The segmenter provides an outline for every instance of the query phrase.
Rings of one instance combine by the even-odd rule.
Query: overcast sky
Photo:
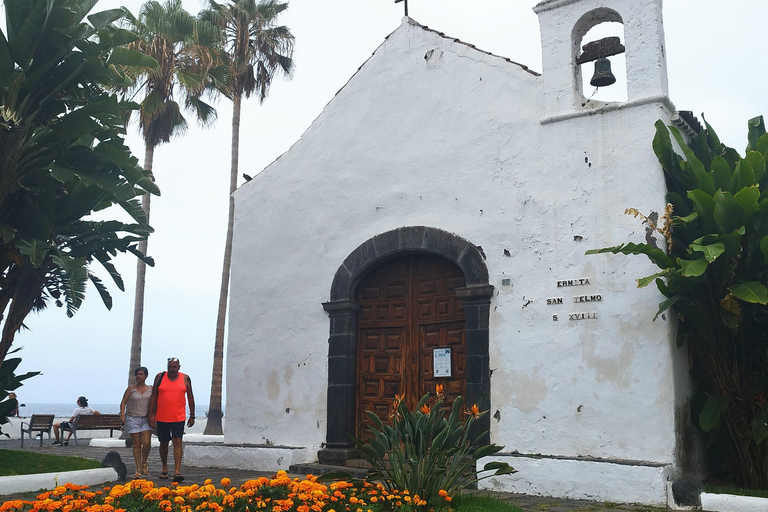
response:
[[[227,100],[218,103],[219,121],[212,130],[193,126],[185,136],[155,150],[154,172],[163,195],[152,200],[151,225],[156,229],[149,242],[149,252],[157,264],[147,272],[143,359],[151,374],[163,370],[167,356],[180,357],[183,371],[191,374],[198,403],[209,402],[213,344],[228,203],[231,107]],[[404,6],[389,0],[293,0],[281,21],[296,35],[295,72],[291,81],[277,79],[264,106],[251,99],[244,104],[241,129],[240,171],[254,176],[292,145],[357,69],[401,22]],[[671,99],[678,108],[704,114],[725,142],[742,152],[746,144],[746,119],[768,113],[765,21],[768,17],[768,3],[764,0],[665,0],[664,15]],[[84,394],[94,403],[118,403],[126,384],[131,333],[136,262],[132,256],[120,258],[116,263],[128,287],[123,294],[112,285],[113,311],[106,310],[92,287],[80,312],[72,320],[55,307],[27,318],[29,330],[18,333],[14,347],[23,346],[21,371],[41,370],[44,374],[30,380],[18,392],[22,402],[71,402]],[[531,11],[537,0],[410,0],[410,16],[420,23],[541,72],[541,52],[537,16]],[[137,15],[141,1],[100,0],[94,11],[125,5]],[[143,145],[134,125],[128,141],[135,154],[143,159]],[[200,0],[183,0],[186,9],[196,14],[204,5]]]

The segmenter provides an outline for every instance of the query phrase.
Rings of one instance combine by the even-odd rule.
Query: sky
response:
[[[204,129],[192,124],[186,135],[156,149],[153,170],[163,196],[153,197],[150,222],[156,231],[149,239],[149,252],[157,264],[147,272],[142,362],[153,374],[163,370],[167,357],[180,357],[182,370],[190,375],[198,404],[209,402],[214,337],[227,218],[231,124],[231,104],[224,99],[217,104],[219,120],[213,128]],[[389,0],[290,0],[290,8],[280,19],[296,36],[295,71],[291,79],[276,79],[263,106],[253,98],[243,105],[241,131],[240,172],[255,175],[290,148],[338,91],[403,19],[403,5]],[[725,143],[743,152],[746,142],[746,121],[768,111],[765,21],[768,17],[768,2],[761,0],[666,0],[663,5],[670,97],[678,109],[703,113]],[[74,318],[68,320],[64,310],[53,307],[27,318],[28,330],[18,333],[13,347],[23,347],[21,371],[42,371],[42,375],[29,380],[18,392],[21,403],[73,403],[79,395],[86,395],[92,403],[119,403],[127,382],[133,308],[136,260],[132,255],[115,260],[127,286],[122,293],[107,279],[115,304],[110,312],[104,307],[93,287],[89,288],[85,302]],[[532,9],[538,0],[409,0],[409,15],[419,23],[541,72],[541,47],[537,17]],[[100,0],[93,11],[124,5],[137,15],[141,0]],[[134,124],[127,139],[135,155],[143,159],[143,143]],[[205,6],[201,0],[183,0],[184,7],[194,14]]]

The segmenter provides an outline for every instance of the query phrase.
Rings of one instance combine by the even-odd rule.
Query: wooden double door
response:
[[[465,318],[461,300],[457,299],[455,289],[465,286],[465,279],[461,270],[451,262],[431,255],[418,254],[390,260],[374,270],[359,286],[356,298],[359,303],[357,342],[357,364],[356,437],[367,437],[369,421],[364,411],[372,411],[386,422],[391,412],[391,405],[395,395],[403,395],[407,404],[413,408],[427,391],[434,396],[436,384],[442,384],[447,403],[459,395],[465,396]],[[450,377],[434,377],[433,360],[436,349],[450,348]]]

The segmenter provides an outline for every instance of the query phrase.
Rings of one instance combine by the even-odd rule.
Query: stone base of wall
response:
[[[315,461],[317,448],[256,445],[234,445],[230,444],[214,445],[207,445],[185,444],[184,451],[184,464],[199,467],[229,468],[276,472],[280,470],[288,471],[290,465]]]
[[[478,461],[477,469],[481,470],[486,463],[494,461],[506,462],[517,470],[515,474],[489,478],[479,482],[479,489],[561,498],[624,503],[637,503],[663,507],[667,506],[668,482],[677,474],[673,465],[659,464],[640,461],[618,461],[603,459],[580,459],[561,457],[544,457],[529,455],[507,454],[497,454]]]

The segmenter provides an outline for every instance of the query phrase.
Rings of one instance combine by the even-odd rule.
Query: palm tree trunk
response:
[[[134,370],[141,365],[142,336],[143,328],[143,318],[145,287],[146,263],[139,258],[137,265],[137,270],[132,337],[131,343],[128,384],[135,384]],[[151,172],[153,160],[154,147],[147,143],[145,149],[144,170]],[[147,223],[149,223],[150,211],[150,194],[145,192],[142,196],[142,209],[146,216]],[[146,239],[139,243],[138,250],[146,256],[148,244]]]
[[[215,339],[211,390],[206,427],[203,434],[218,435],[223,435],[222,418],[223,362],[224,337],[230,276],[233,236],[234,212],[234,195],[237,185],[237,181],[239,158],[239,132],[241,108],[241,95],[235,94],[233,98],[233,107],[230,180],[228,223],[225,245]]]

